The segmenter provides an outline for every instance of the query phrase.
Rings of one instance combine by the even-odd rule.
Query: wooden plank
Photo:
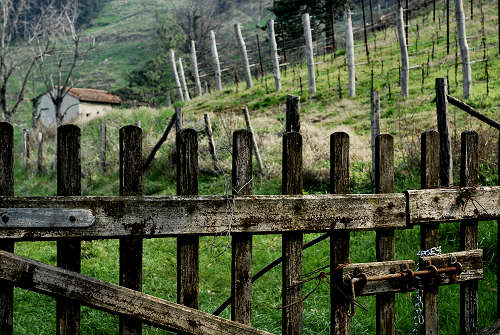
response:
[[[1,221],[0,226],[5,229],[16,228],[66,228],[77,227],[84,228],[92,226],[95,222],[95,218],[90,210],[86,209],[43,208],[0,208],[0,217]]]
[[[142,194],[142,176],[143,172],[142,149],[142,132],[141,128],[134,126],[126,126],[121,128],[119,133],[120,153],[120,196],[138,196]],[[120,260],[120,269],[119,282],[120,286],[126,287],[136,291],[142,291],[142,269],[143,247],[142,238],[123,238],[119,240]],[[134,318],[121,317],[119,321],[119,335],[138,335],[142,334],[142,322]]]
[[[300,232],[287,232],[282,235],[282,253],[283,257],[282,276],[282,335],[302,334],[303,325],[302,312],[302,285],[300,284],[302,280],[302,260],[303,234]],[[288,132],[283,135],[282,186],[282,194],[301,194],[303,186],[302,171],[303,166],[302,155],[302,137],[300,133],[296,132]]]
[[[330,273],[335,274],[330,282],[331,312],[331,321],[330,334],[341,335],[346,335],[350,334],[350,301],[337,289],[339,284],[342,283],[341,277],[337,275],[340,272],[334,272],[339,265],[350,263],[350,231],[339,231],[337,232],[331,232],[330,249]],[[349,164],[349,135],[342,132],[337,132],[330,135],[330,192],[342,194],[349,193],[350,189]],[[348,292],[344,286],[339,288],[345,292]]]
[[[417,224],[422,225],[443,222],[451,222],[461,220],[490,220],[500,218],[500,187],[476,187],[461,187],[449,189],[439,189],[417,190],[406,191],[408,206],[408,223],[411,225]]]
[[[412,260],[400,260],[396,261],[373,262],[369,263],[355,263],[347,265],[339,272],[343,281],[346,286],[350,287],[351,283],[351,279],[362,273],[368,277],[388,275],[398,273],[405,267],[413,271],[415,270],[415,262]],[[386,293],[399,293],[403,291],[400,279],[386,279],[388,280],[372,281],[368,281],[365,286],[356,286],[356,296],[365,296]],[[414,285],[408,288],[414,291]]]
[[[498,130],[500,130],[500,123],[497,122],[480,113],[473,108],[467,104],[449,95],[447,97],[449,103],[457,107],[487,124],[492,127],[493,127]]]
[[[177,238],[177,303],[197,309],[199,304],[198,300],[199,286],[199,236],[195,235],[190,235]],[[177,134],[176,139],[177,195],[194,195],[198,194],[198,143],[197,134],[194,129],[182,129]]]
[[[476,131],[466,131],[461,134],[461,177],[460,182],[462,187],[478,185],[479,180],[479,137]],[[474,281],[465,283],[460,286],[460,311],[461,335],[477,334],[478,312],[478,281]],[[460,223],[461,243],[461,249],[464,250],[478,249],[478,221],[465,221]]]
[[[13,136],[14,134],[13,127],[10,123],[4,122],[0,122],[0,196],[13,196],[14,192],[14,162],[13,149],[14,143]],[[13,285],[7,281],[0,280],[0,334],[9,335],[13,333]],[[13,253],[14,251],[14,242],[8,240],[0,239],[0,249]]]
[[[227,232],[227,199],[222,196],[163,196],[155,197],[0,197],[0,208],[73,208],[90,209],[95,217],[95,224],[89,228],[59,229],[0,229],[0,238],[31,240],[46,240],[58,238],[80,238],[87,239],[116,238],[130,236],[159,237],[191,234],[212,235]],[[274,196],[264,195],[242,196],[234,199],[234,205],[232,232],[269,233],[276,233],[288,231],[302,231],[355,230],[402,229],[406,227],[405,212],[405,199],[403,194],[370,194],[366,195],[352,194],[348,195],[314,195]]]
[[[376,137],[376,158],[375,163],[376,167],[375,184],[377,193],[390,193],[394,192],[394,141],[392,136],[387,134],[383,134]],[[394,293],[385,293],[377,295],[376,300],[376,331],[377,335],[395,335],[395,297]],[[394,260],[395,254],[395,247],[394,230],[376,231],[376,253],[377,261],[389,261]]]
[[[483,249],[473,249],[475,250],[470,250],[438,255],[434,256],[422,257],[420,261],[420,268],[430,265],[433,265],[439,268],[449,266],[451,258],[455,258],[462,266],[462,272],[457,275],[456,279],[458,283],[468,282],[483,279]],[[440,275],[439,285],[444,285],[455,284],[450,281],[450,277],[445,275]]]
[[[421,189],[430,188],[439,186],[439,158],[440,142],[439,133],[435,131],[423,132],[421,139]],[[439,291],[437,285],[423,288],[423,309],[424,323],[421,327],[421,334],[426,335],[439,335],[439,299],[438,295]],[[420,250],[428,250],[439,245],[439,224],[422,225],[420,232]]]
[[[74,125],[62,125],[57,130],[57,196],[81,195],[81,173],[80,150],[80,141],[81,133],[80,128]],[[80,306],[78,303],[64,299],[56,299],[56,314],[57,326],[56,330],[58,335],[76,335],[80,334]],[[80,272],[81,262],[81,242],[77,239],[69,239],[62,241],[57,241],[57,265],[62,268],[75,272]]]
[[[232,235],[232,250],[231,293],[233,300],[231,307],[231,320],[251,326],[252,321],[252,235],[247,233],[237,233]],[[233,195],[236,196],[252,194],[253,181],[252,154],[252,134],[246,130],[239,130],[233,133],[232,183]]]
[[[500,320],[497,320],[496,322],[489,327],[486,328],[477,335],[496,335],[500,333]]]
[[[168,330],[176,330],[194,334],[271,334],[264,331],[259,330],[193,309],[173,303],[136,291],[66,270],[35,261],[0,250],[0,278],[12,282],[17,286],[44,294],[77,302],[90,307],[125,316],[137,318],[153,326]]]
[[[351,279],[362,273],[369,278],[365,286],[356,286],[356,296],[365,296],[383,293],[399,293],[425,287],[425,278],[418,278],[409,285],[407,289],[402,287],[401,279],[397,278],[393,278],[374,281],[369,277],[381,276],[400,273],[405,268],[415,272],[415,262],[412,260],[400,260],[396,261],[390,261],[366,263],[357,263],[349,264],[341,269],[339,274],[345,285],[350,285]],[[450,260],[453,258],[462,265],[462,272],[456,276],[456,282],[450,280],[450,276],[446,274],[439,274],[434,282],[440,286],[458,283],[463,283],[483,279],[483,253],[481,249],[476,249],[463,252],[458,252],[426,257],[422,257],[419,262],[420,270],[424,269],[426,266],[433,265],[439,269],[450,266]]]

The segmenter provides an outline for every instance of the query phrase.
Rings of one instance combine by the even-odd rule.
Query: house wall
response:
[[[54,129],[56,124],[55,107],[51,99],[49,94],[44,94],[39,100],[38,104],[36,108],[35,121],[35,125],[36,125],[48,130],[50,129]],[[79,114],[79,100],[74,97],[70,95],[66,95],[63,101],[61,111],[65,113],[63,119],[63,123],[72,123],[78,118]]]
[[[80,124],[85,123],[93,119],[98,118],[113,110],[112,106],[108,104],[95,103],[81,102],[79,108],[79,116],[76,122]]]

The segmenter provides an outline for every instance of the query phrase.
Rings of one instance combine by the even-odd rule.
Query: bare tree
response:
[[[176,10],[175,15],[176,22],[183,30],[186,36],[186,41],[183,50],[185,53],[189,53],[191,46],[191,40],[194,40],[196,44],[198,53],[204,62],[206,60],[206,56],[210,56],[210,31],[214,31],[216,33],[221,29],[223,24],[217,18],[217,0],[188,0],[186,5]]]
[[[34,44],[43,34],[47,26],[44,22],[51,16],[47,13],[46,8],[41,8],[37,16],[28,15],[28,3],[24,0],[1,0],[0,3],[1,10],[0,15],[0,108],[5,121],[12,122],[13,117],[23,100],[28,81],[33,71],[38,60],[42,57],[49,51],[50,46],[47,42],[38,44],[36,48],[32,48]]]
[[[73,77],[75,69],[83,62],[84,58],[83,56],[95,47],[95,39],[89,38],[89,46],[82,51],[81,44],[81,37],[76,30],[76,24],[78,16],[77,8],[77,4],[70,1],[60,11],[58,16],[54,15],[54,19],[51,28],[37,41],[39,44],[46,43],[50,45],[51,52],[41,57],[37,58],[39,72],[43,83],[55,108],[55,114],[56,126],[62,125],[64,117],[68,110],[62,110],[63,100],[74,85]]]

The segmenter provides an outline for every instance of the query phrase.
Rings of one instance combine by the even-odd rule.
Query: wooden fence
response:
[[[302,256],[304,232],[324,232],[330,235],[330,274],[331,292],[331,334],[348,334],[356,295],[377,295],[377,334],[395,334],[395,294],[420,289],[424,290],[423,329],[426,334],[438,334],[438,285],[460,284],[460,321],[463,335],[477,332],[478,280],[482,279],[482,250],[478,250],[478,221],[500,218],[500,187],[478,187],[478,134],[466,131],[462,134],[461,187],[439,189],[439,133],[432,131],[422,134],[422,190],[413,190],[400,194],[394,194],[394,144],[392,135],[383,134],[376,137],[375,174],[376,194],[349,194],[349,135],[335,132],[330,138],[331,166],[330,195],[302,195],[302,139],[297,122],[288,119],[290,127],[283,136],[283,155],[282,196],[252,196],[252,138],[247,130],[235,131],[233,138],[232,196],[198,196],[198,142],[196,130],[181,129],[176,135],[177,196],[142,197],[142,160],[141,129],[132,125],[120,129],[120,197],[81,197],[80,129],[72,124],[58,128],[57,197],[13,197],[13,129],[9,123],[0,123],[0,250],[0,334],[11,334],[13,326],[13,285],[52,296],[57,299],[57,334],[79,334],[80,304],[120,315],[120,334],[140,334],[142,322],[165,329],[194,334],[267,334],[252,327],[252,234],[282,234],[283,257],[282,334],[302,334]],[[199,236],[226,233],[232,234],[231,321],[198,310],[199,262]],[[142,239],[148,237],[177,237],[177,304],[141,293],[142,275]],[[439,246],[439,223],[461,221],[461,251],[421,258],[418,265],[412,260],[395,260],[395,230],[421,225],[421,250]],[[80,241],[106,238],[120,238],[120,287],[80,274]],[[57,240],[57,268],[13,254],[14,241]],[[350,231],[376,230],[376,263],[350,264]]]

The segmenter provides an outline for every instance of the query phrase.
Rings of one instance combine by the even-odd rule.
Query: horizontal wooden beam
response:
[[[407,219],[409,225],[422,224],[427,224],[466,220],[488,220],[500,218],[500,187],[458,187],[460,188],[438,189],[429,189],[413,191],[406,191],[407,201]]]
[[[417,224],[426,224],[467,220],[487,220],[500,218],[500,187],[471,187],[467,188],[432,189],[407,191],[403,194],[312,195],[298,196],[285,195],[247,196],[232,198],[213,196],[116,197],[0,197],[0,208],[10,213],[22,208],[27,213],[27,209],[48,209],[52,211],[60,209],[89,211],[87,217],[95,221],[90,227],[56,227],[46,228],[41,215],[24,218],[22,227],[5,224],[0,214],[0,238],[18,240],[49,240],[69,238],[90,239],[117,238],[132,236],[141,237],[154,237],[188,235],[211,235],[231,233],[243,233],[265,234],[295,231],[316,232],[335,230],[345,230],[349,231],[364,230],[402,229]]]
[[[472,250],[445,254],[426,257],[422,257],[420,261],[420,270],[429,265],[433,265],[438,268],[442,268],[450,266],[450,261],[452,257],[462,265],[462,272],[455,277],[457,283],[473,280],[478,280],[483,278],[483,268],[482,257],[483,253],[481,249]],[[405,268],[415,272],[415,262],[411,260],[402,260],[400,261],[391,261],[367,263],[349,264],[342,269],[342,277],[346,286],[350,288],[351,279],[362,273],[369,277],[382,276],[399,273]],[[382,293],[395,293],[414,290],[418,287],[423,287],[424,283],[422,279],[418,278],[406,288],[403,288],[401,278],[392,278],[374,281],[368,280],[365,286],[357,286],[356,295],[361,296],[372,295]],[[445,285],[454,284],[450,280],[450,276],[443,274],[439,274],[438,279],[433,281],[438,285]]]
[[[35,261],[4,251],[0,251],[0,279],[7,280],[20,287],[37,292],[55,297],[64,298],[79,302],[87,306],[108,312],[135,318],[149,324],[163,329],[186,332],[192,334],[271,334],[248,326],[211,315],[207,313],[163,300],[158,298],[76,273]]]
[[[171,236],[189,234],[212,234],[233,233],[277,233],[291,231],[308,231],[315,232],[332,230],[373,230],[406,228],[404,194],[380,194],[378,195],[318,195],[296,196],[246,196],[226,199],[220,196],[204,196],[182,197],[177,196],[157,197],[0,197],[0,208],[44,208],[89,209],[95,218],[94,224],[87,228],[46,229],[37,227],[16,229],[9,229],[0,223],[0,238],[23,240],[36,240],[70,238],[92,239],[134,236],[150,237]]]

